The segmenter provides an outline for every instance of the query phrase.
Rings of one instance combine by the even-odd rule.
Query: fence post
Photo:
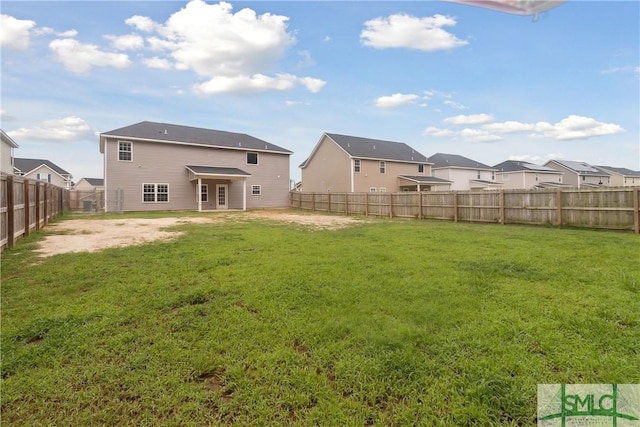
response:
[[[635,187],[633,191],[634,197],[634,230],[635,234],[640,234],[640,191],[638,187]]]
[[[331,192],[328,192],[328,213],[331,213]]]
[[[454,197],[454,222],[458,223],[458,202],[457,191],[454,191],[453,195]]]
[[[389,212],[391,220],[393,217],[393,193],[389,193]]]
[[[6,194],[7,202],[7,248],[13,247],[15,240],[14,241],[15,225],[15,212],[14,183],[14,175],[8,175],[6,183],[7,187],[7,196]]]
[[[365,193],[365,216],[368,216],[369,208],[369,193]]]
[[[23,182],[24,189],[23,194],[24,192],[24,207],[25,225],[24,236],[28,236],[30,232],[30,196],[29,192],[30,188],[29,181],[25,178]]]
[[[556,193],[556,226],[562,226],[562,193],[561,189],[558,189]]]
[[[36,200],[35,210],[36,230],[40,230],[40,219],[42,214],[40,206],[40,195],[41,191],[40,189],[40,185],[38,181],[36,181],[35,184],[35,202]]]
[[[315,211],[315,192],[312,192],[312,211],[316,212]]]
[[[419,198],[418,215],[418,219],[421,220],[422,220],[422,216],[423,200],[423,193],[419,191],[418,196],[419,194]]]
[[[506,223],[505,210],[505,196],[504,189],[500,189],[499,198],[499,206],[500,224],[504,225]]]
[[[345,214],[347,215],[349,214],[348,203],[349,193],[344,193],[345,195]]]
[[[43,211],[44,224],[45,226],[48,224],[49,206],[48,208],[49,198],[49,191],[48,184],[45,183],[43,187],[44,193],[44,213]]]

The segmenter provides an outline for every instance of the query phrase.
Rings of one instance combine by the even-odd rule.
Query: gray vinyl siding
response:
[[[198,208],[196,193],[197,180],[191,181],[186,165],[195,165],[238,168],[252,175],[246,179],[247,193],[247,209],[284,207],[288,206],[289,178],[289,155],[280,153],[259,152],[259,165],[246,165],[246,150],[227,149],[168,143],[163,143],[132,140],[132,161],[118,161],[118,141],[123,139],[107,138],[104,147],[105,165],[105,186],[107,193],[107,198],[114,197],[115,190],[122,189],[124,193],[124,211],[176,210],[194,210]],[[245,181],[213,180],[203,180],[202,184],[208,184],[209,202],[203,204],[203,209],[215,209],[215,195],[216,183],[225,183],[229,185],[228,204],[229,209],[242,209],[242,186]],[[169,184],[169,203],[142,203],[144,184]],[[251,196],[251,188],[253,184],[262,186],[262,194],[258,196]]]

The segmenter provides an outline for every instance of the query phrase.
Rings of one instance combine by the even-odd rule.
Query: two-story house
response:
[[[44,181],[66,189],[71,189],[73,185],[72,179],[73,177],[70,173],[60,167],[49,160],[41,159],[15,158],[14,161],[14,172],[16,175],[23,176],[28,179]]]
[[[599,170],[610,174],[610,185],[615,187],[634,186],[640,186],[640,171],[636,171],[625,168],[608,166],[601,166],[599,165],[594,167]]]
[[[329,133],[324,133],[306,160],[300,165],[302,178],[301,192],[381,192],[420,191],[434,190],[438,187],[448,187],[448,182],[431,176],[430,164],[425,156],[404,143]]]
[[[579,188],[595,188],[610,185],[610,174],[606,172],[599,170],[593,166],[581,161],[551,160],[544,164],[544,166],[554,169],[563,173],[563,179],[564,183]]]
[[[498,189],[502,188],[502,184],[496,181],[496,175],[497,169],[482,163],[463,156],[454,154],[436,153],[427,159],[432,164],[433,176],[446,180],[451,181],[451,185],[450,189],[455,191],[474,190]]]
[[[104,171],[105,205],[107,211],[196,210],[213,210],[287,207],[288,203],[289,185],[289,160],[292,152],[273,144],[246,134],[145,121],[100,134],[100,151],[104,156]]]
[[[568,185],[562,183],[562,172],[556,170],[551,168],[524,161],[507,160],[492,167],[497,170],[496,175],[496,182],[501,183],[504,189],[528,189],[551,188],[563,187]]]
[[[75,190],[87,191],[98,190],[104,190],[104,180],[101,178],[90,178],[82,177],[74,187]]]

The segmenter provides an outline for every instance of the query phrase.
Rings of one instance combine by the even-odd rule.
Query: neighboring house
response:
[[[492,167],[497,170],[496,175],[496,182],[501,183],[504,189],[530,189],[566,187],[567,185],[562,183],[562,172],[556,170],[551,168],[523,161],[507,160]]]
[[[75,190],[82,190],[86,191],[97,190],[104,190],[104,180],[100,178],[81,178],[78,182],[74,187]]]
[[[324,133],[306,160],[300,165],[302,177],[301,192],[388,192],[411,191],[427,191],[439,186],[448,186],[449,183],[431,176],[430,164],[425,156],[404,143],[328,133]]]
[[[0,172],[7,174],[14,174],[14,149],[18,148],[18,144],[8,135],[4,132],[6,131],[0,129],[1,140],[0,155]]]
[[[618,187],[621,186],[640,186],[640,171],[635,171],[625,168],[614,167],[608,166],[593,166],[599,170],[610,174],[610,185]]]
[[[496,169],[484,164],[460,155],[437,153],[427,159],[432,164],[433,176],[446,180],[451,181],[451,190],[475,190],[498,189],[503,188],[502,184],[496,181]]]
[[[66,189],[71,189],[73,184],[71,174],[49,160],[37,159],[15,158],[14,161],[14,171],[16,175],[24,176],[25,178],[47,182]]]
[[[263,140],[244,134],[146,121],[100,134],[100,152],[104,154],[105,210],[115,210],[113,202],[117,196],[120,204],[117,210],[132,211],[171,210],[213,210],[288,207],[289,194],[289,160],[292,152]]]
[[[599,170],[592,166],[584,162],[579,161],[549,160],[544,166],[554,169],[563,173],[563,182],[577,188],[596,188],[610,185],[610,174],[606,172]]]

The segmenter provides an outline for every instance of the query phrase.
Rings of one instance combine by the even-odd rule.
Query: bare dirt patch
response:
[[[362,220],[350,217],[295,214],[277,211],[257,211],[245,213],[212,214],[211,216],[196,217],[141,219],[131,218],[115,219],[73,219],[50,225],[47,230],[57,234],[52,234],[45,237],[36,251],[42,257],[71,252],[93,252],[108,248],[121,247],[143,244],[160,240],[169,240],[180,236],[182,232],[165,230],[169,227],[189,223],[205,223],[256,218],[299,224],[314,229],[339,229],[362,222]]]

